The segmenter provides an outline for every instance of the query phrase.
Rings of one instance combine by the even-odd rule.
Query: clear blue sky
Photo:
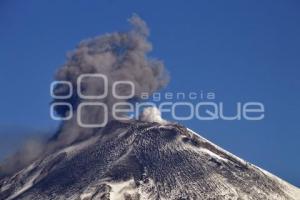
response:
[[[155,49],[151,55],[163,59],[171,75],[171,82],[166,90],[173,91],[214,91],[218,100],[227,104],[230,112],[233,103],[240,101],[262,101],[266,108],[266,118],[260,122],[238,121],[231,122],[219,121],[207,122],[192,120],[184,124],[233,153],[283,178],[300,187],[300,131],[300,54],[300,2],[296,0],[278,1],[271,0],[261,1],[128,1],[119,0],[93,1],[56,0],[52,1],[30,0],[26,1],[2,0],[0,4],[0,89],[1,93],[0,104],[0,158],[12,146],[17,146],[16,138],[21,141],[31,129],[37,132],[53,129],[57,124],[49,118],[49,85],[57,68],[64,63],[66,52],[72,49],[83,39],[109,32],[128,29],[127,19],[134,13],[139,14],[148,24],[151,30],[151,40]]]

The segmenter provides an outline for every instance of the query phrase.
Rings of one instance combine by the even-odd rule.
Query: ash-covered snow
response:
[[[54,199],[85,200],[106,199],[123,200],[152,200],[194,199],[237,200],[300,200],[299,189],[271,174],[235,156],[210,142],[196,133],[177,124],[136,121],[126,122],[113,121],[105,128],[99,131],[89,139],[60,150],[44,158],[39,159],[26,168],[12,176],[0,180],[0,199],[43,200]]]

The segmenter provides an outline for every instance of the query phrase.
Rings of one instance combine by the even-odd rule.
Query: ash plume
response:
[[[149,35],[149,30],[145,22],[137,15],[133,15],[129,20],[130,24],[132,25],[132,29],[127,32],[118,32],[107,34],[82,41],[75,50],[68,54],[66,63],[57,71],[55,79],[61,81],[67,81],[71,82],[75,91],[76,91],[78,86],[84,94],[93,95],[104,93],[104,83],[101,83],[92,78],[83,79],[81,86],[77,85],[77,78],[82,74],[93,74],[100,73],[106,75],[108,79],[108,94],[104,99],[91,100],[94,102],[101,102],[106,104],[108,108],[108,113],[104,113],[103,109],[98,107],[88,108],[84,110],[81,114],[86,123],[102,122],[104,114],[108,114],[108,121],[114,119],[111,111],[114,104],[118,102],[134,101],[138,101],[143,93],[152,93],[164,87],[168,82],[169,78],[167,74],[162,61],[155,59],[150,59],[147,55],[152,49],[152,45],[147,39]],[[79,127],[77,121],[77,109],[79,104],[90,100],[80,98],[76,92],[74,92],[71,98],[62,101],[70,103],[73,107],[73,117],[62,124],[61,131],[58,136],[58,141],[64,145],[72,143],[79,137],[85,137],[93,133],[92,129]],[[112,94],[112,83],[116,81],[131,81],[135,87],[134,96],[130,99],[115,99]],[[55,93],[63,95],[68,94],[68,88],[61,86],[55,88]],[[131,88],[122,87],[124,88],[117,88],[118,95],[128,95]],[[59,108],[55,110],[59,115],[64,116],[69,114],[66,109]],[[54,102],[59,102],[59,99],[54,99]]]
[[[73,93],[71,97],[67,99],[53,99],[53,102],[67,102],[71,104],[73,109],[73,117],[69,120],[62,122],[59,129],[53,137],[47,142],[30,142],[24,146],[25,151],[21,150],[7,159],[5,163],[0,166],[0,176],[8,173],[12,173],[26,166],[33,160],[45,155],[79,140],[87,138],[96,131],[92,128],[83,128],[78,125],[77,120],[78,104],[90,101],[79,97],[77,93],[77,78],[83,74],[95,74],[100,73],[106,75],[108,79],[108,93],[106,97],[102,99],[91,100],[94,102],[101,102],[107,105],[108,113],[106,113],[100,108],[94,107],[85,109],[82,113],[82,118],[86,124],[91,124],[103,121],[103,116],[107,114],[109,121],[114,119],[111,111],[114,103],[131,101],[129,102],[139,101],[143,93],[152,93],[164,87],[168,83],[169,78],[162,61],[148,57],[147,55],[152,49],[152,45],[148,40],[149,30],[145,22],[138,16],[134,14],[128,21],[132,25],[132,29],[126,32],[116,32],[103,35],[81,41],[75,49],[67,55],[67,59],[65,63],[57,72],[54,80],[71,82],[73,89]],[[112,84],[116,81],[130,81],[134,84],[135,88],[133,97],[129,99],[115,99],[112,94]],[[80,89],[84,95],[95,95],[102,94],[104,90],[104,84],[92,78],[83,79]],[[54,95],[65,95],[69,93],[69,88],[64,85],[57,84],[54,90]],[[116,89],[118,95],[128,95],[132,88],[122,87]],[[69,111],[63,107],[56,107],[56,113],[61,116],[67,116]],[[22,156],[22,152],[26,152],[27,155]]]
[[[23,143],[19,150],[13,154],[14,155],[8,157],[4,160],[3,164],[0,165],[0,178],[5,175],[11,174],[18,170],[20,170],[24,167],[28,165],[38,157],[43,154],[44,149],[47,144],[44,138],[32,137],[34,138],[29,138],[25,141]]]

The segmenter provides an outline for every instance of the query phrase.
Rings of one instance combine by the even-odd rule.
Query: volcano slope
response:
[[[299,189],[269,173],[239,158],[224,150],[190,130],[178,124],[163,124],[137,121],[125,122],[112,121],[103,129],[95,130],[95,134],[88,139],[71,145],[34,162],[29,166],[10,177],[0,180],[0,199],[19,199],[34,200],[61,199],[88,200],[101,199],[106,200],[111,199],[116,200],[120,199],[130,200],[187,199],[241,200],[245,199],[258,200],[300,200],[300,194]]]

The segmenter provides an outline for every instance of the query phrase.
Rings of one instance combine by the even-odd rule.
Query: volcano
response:
[[[96,130],[94,135],[88,139],[73,144],[37,160],[22,170],[10,177],[6,177],[0,180],[0,199],[46,200],[51,199],[59,200],[63,199],[72,200],[143,200],[181,200],[186,199],[209,200],[242,200],[246,199],[253,200],[300,200],[300,190],[286,182],[262,169],[243,160],[226,151],[187,128],[178,124],[169,123],[163,124],[153,122],[133,121],[124,122],[112,121],[104,128]]]

